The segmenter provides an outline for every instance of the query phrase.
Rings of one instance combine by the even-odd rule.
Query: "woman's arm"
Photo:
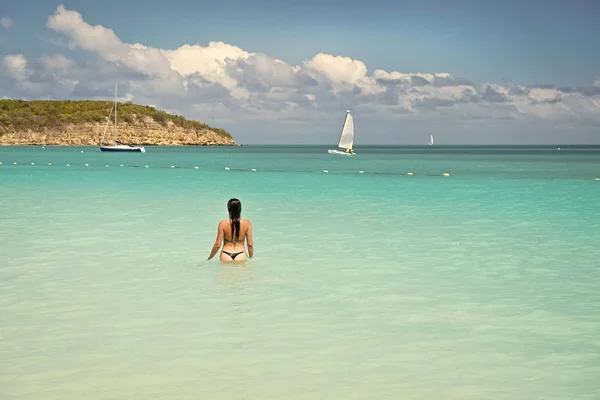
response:
[[[220,223],[219,223],[217,235],[215,242],[213,246],[210,254],[207,260],[208,260],[212,259],[219,250],[221,246],[221,244],[223,240],[224,231],[222,226],[222,222]]]
[[[249,257],[253,257],[254,251],[252,233],[252,226],[249,220],[248,223],[248,229],[246,234],[247,240],[247,245],[248,249]]]

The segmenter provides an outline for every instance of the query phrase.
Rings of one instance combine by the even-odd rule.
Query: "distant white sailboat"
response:
[[[344,149],[344,151],[341,151],[333,149],[329,149],[328,152],[330,154],[347,155],[356,155],[353,149],[354,135],[354,125],[353,118],[348,109],[347,112],[342,129],[339,140],[338,144],[338,148]]]
[[[111,107],[111,112],[108,119],[101,141],[100,147],[100,151],[107,152],[145,152],[145,148],[142,146],[134,146],[120,142],[116,140],[117,136],[117,85],[115,85],[114,114],[115,112],[114,123],[114,129],[115,145],[103,145],[104,139],[108,126],[110,122],[113,109]]]
[[[434,142],[434,138],[433,135],[430,135],[430,139],[428,144],[426,145],[430,146],[433,146]]]

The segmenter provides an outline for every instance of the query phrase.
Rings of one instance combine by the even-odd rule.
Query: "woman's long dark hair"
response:
[[[233,198],[228,201],[227,205],[232,234],[232,240],[239,239],[240,231],[241,201],[235,198]]]

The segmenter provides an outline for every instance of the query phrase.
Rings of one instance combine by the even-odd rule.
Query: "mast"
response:
[[[103,141],[105,137],[107,130],[111,121],[113,109],[113,107],[111,107],[109,115],[107,119],[106,123],[101,139],[100,143],[101,147],[103,145]]]
[[[117,84],[115,84],[115,97],[114,101],[115,115],[115,142],[116,144],[117,132],[117,94]]]

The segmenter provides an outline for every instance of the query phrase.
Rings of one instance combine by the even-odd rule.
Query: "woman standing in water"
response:
[[[220,260],[225,262],[234,261],[245,261],[248,257],[252,257],[254,253],[252,235],[252,227],[249,220],[241,218],[241,202],[237,199],[233,198],[228,201],[227,206],[229,214],[229,219],[221,221],[218,226],[217,237],[210,254],[208,260],[212,259],[219,250],[223,241],[223,248],[220,256]],[[244,247],[245,238],[248,249],[248,255],[246,255]]]

